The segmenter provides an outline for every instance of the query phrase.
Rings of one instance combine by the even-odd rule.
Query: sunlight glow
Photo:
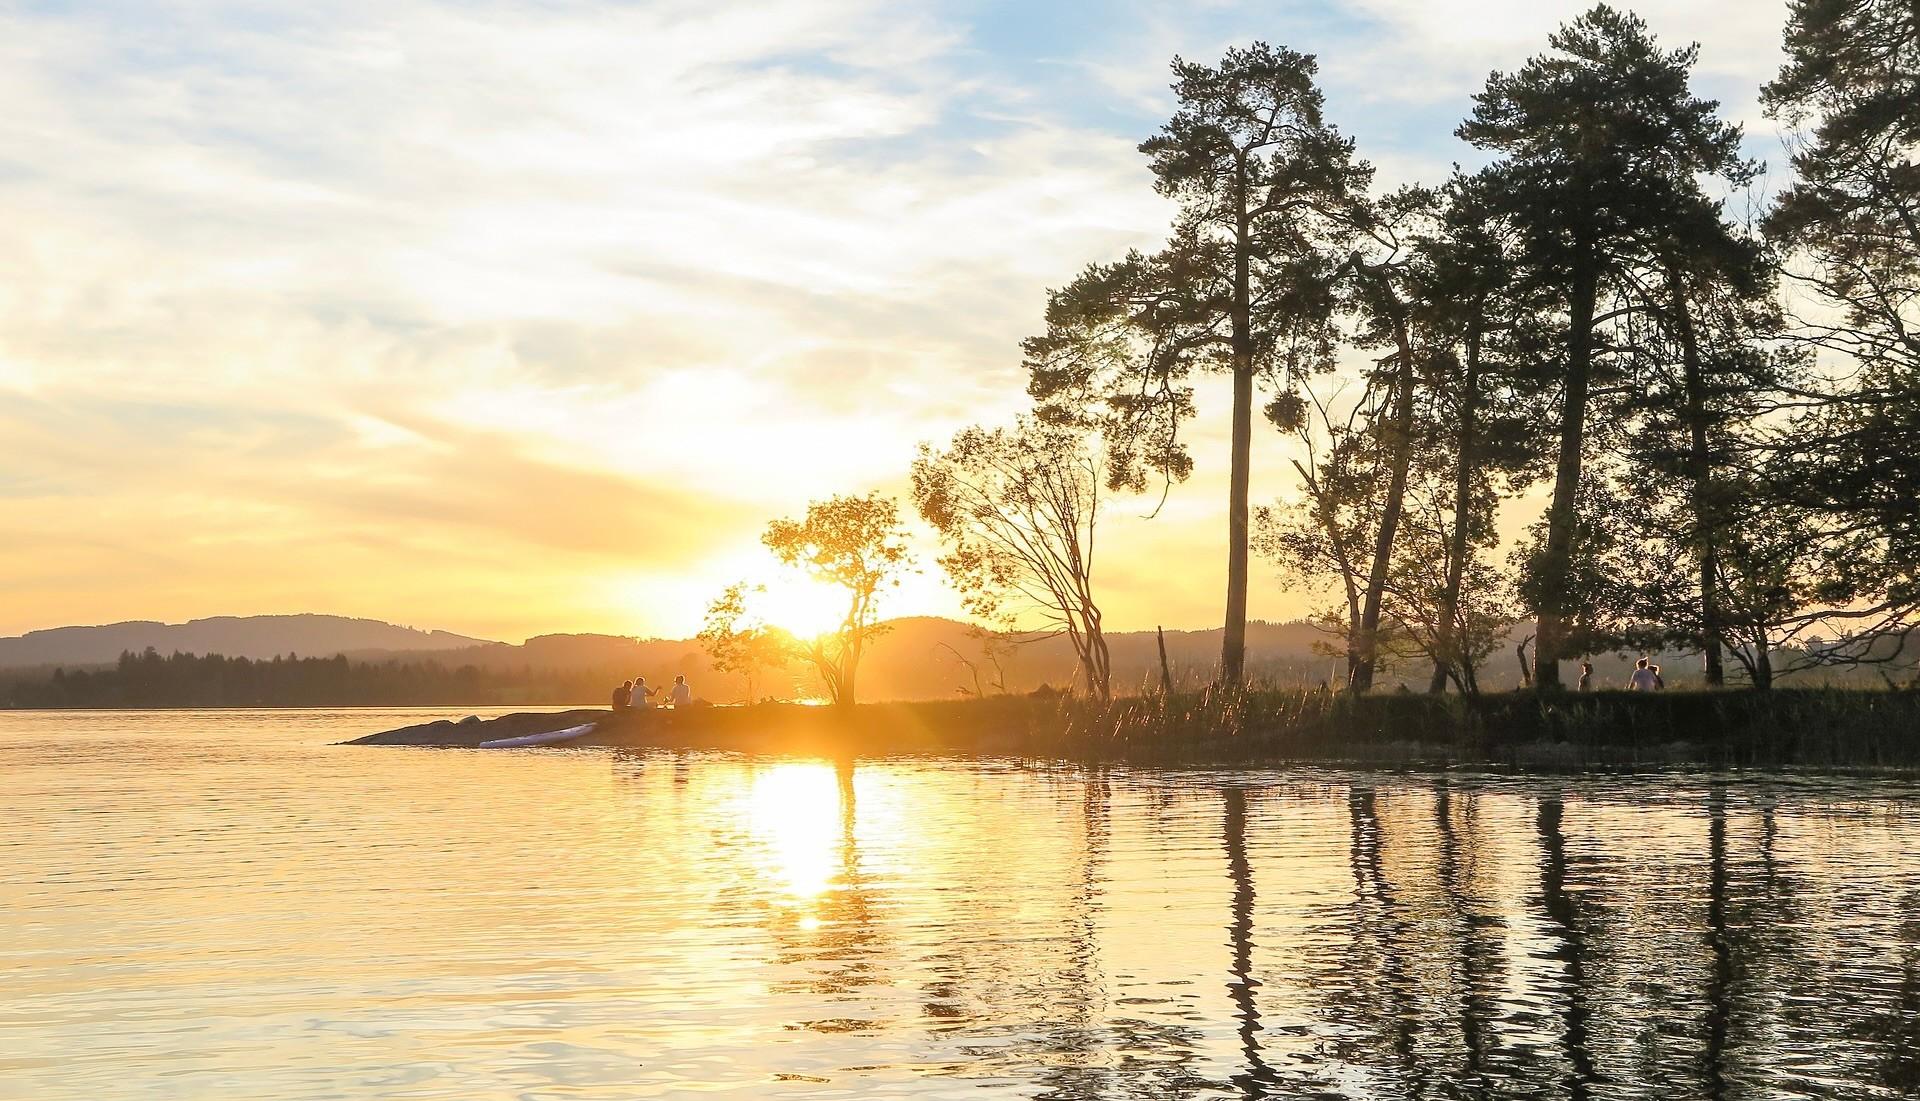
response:
[[[840,628],[846,613],[848,598],[845,590],[806,578],[782,577],[769,581],[764,592],[755,594],[754,609],[771,625],[785,629],[801,639],[812,639]]]
[[[844,841],[841,795],[835,770],[828,764],[795,762],[777,765],[755,774],[744,797],[746,816],[753,834],[763,847],[764,870],[770,880],[781,883],[788,906],[807,908],[830,889],[840,869]]]

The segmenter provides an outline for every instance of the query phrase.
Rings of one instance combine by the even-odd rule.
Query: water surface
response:
[[[439,714],[350,710],[0,714],[0,1097],[11,1098],[1118,1098],[1895,1097],[1920,1095],[1920,790],[1901,782],[1781,777],[1530,779],[1331,771],[1096,771],[943,760],[787,760],[601,750],[487,751],[336,747],[327,742]]]

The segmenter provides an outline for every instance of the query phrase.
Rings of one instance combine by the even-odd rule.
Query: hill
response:
[[[481,640],[443,631],[422,631],[374,620],[311,615],[212,617],[177,625],[143,621],[47,629],[0,641],[0,680],[44,679],[57,667],[72,669],[113,665],[123,652],[155,651],[259,659],[295,654],[308,657],[344,656],[361,663],[436,664],[451,672],[471,667],[493,683],[527,683],[532,673],[565,675],[544,682],[593,687],[582,702],[599,702],[604,688],[638,675],[659,686],[684,673],[710,700],[729,701],[749,697],[745,677],[715,673],[697,642],[590,634],[541,635],[517,644]],[[1040,687],[1066,688],[1074,679],[1076,664],[1065,638],[1047,638],[990,648],[985,635],[966,624],[932,616],[895,619],[870,647],[860,673],[863,699],[935,699],[973,693],[1025,693]],[[1309,625],[1254,623],[1249,628],[1249,672],[1261,678],[1293,682],[1324,679],[1333,663],[1311,652],[1316,633]],[[1205,684],[1217,659],[1220,635],[1217,630],[1167,632],[1168,661],[1181,685]],[[1153,632],[1123,632],[1109,636],[1117,685],[1126,690],[1159,678],[1158,649]],[[805,667],[758,675],[751,695],[798,699],[820,691]]]
[[[48,680],[58,665],[73,669],[112,665],[125,650],[261,659],[293,654],[395,668],[355,675],[351,691],[331,669],[296,693],[302,702],[347,702],[368,691],[375,702],[600,703],[615,684],[638,675],[659,687],[684,674],[702,697],[719,703],[761,698],[800,699],[822,694],[805,665],[759,673],[751,687],[743,675],[715,673],[697,642],[590,634],[554,634],[508,644],[342,616],[213,617],[184,624],[132,623],[38,631],[0,642],[0,683],[23,684]],[[866,700],[925,700],[1074,688],[1076,663],[1064,637],[997,643],[968,624],[932,617],[898,618],[871,644],[861,668],[860,697]],[[1327,638],[1309,623],[1254,623],[1248,630],[1248,675],[1255,684],[1312,685],[1340,681],[1340,659],[1316,650]],[[1109,634],[1115,689],[1126,695],[1160,682],[1158,639],[1151,630]],[[1211,680],[1218,659],[1220,630],[1167,631],[1167,657],[1177,689],[1194,690]],[[1509,646],[1490,655],[1480,679],[1488,691],[1515,687],[1519,671]],[[1424,689],[1428,670],[1419,663],[1383,672],[1380,687]],[[1662,654],[1669,682],[1678,687],[1698,679],[1698,659]],[[1596,659],[1596,687],[1623,684],[1629,661],[1609,656]],[[274,703],[293,689],[281,686],[252,702]]]
[[[1065,638],[1044,638],[995,647],[972,625],[936,617],[906,617],[887,622],[886,631],[870,644],[859,671],[862,699],[936,699],[966,694],[1025,693],[1044,686],[1063,689],[1072,685],[1077,665]],[[561,670],[598,673],[609,685],[640,675],[656,686],[685,674],[706,697],[722,703],[749,697],[744,676],[715,673],[696,640],[636,639],[603,635],[551,635],[532,638],[520,645],[492,643],[439,654],[392,655],[403,661],[430,657],[450,667],[471,666],[490,671]],[[1311,651],[1318,634],[1310,625],[1254,623],[1249,627],[1249,670],[1254,676],[1288,682],[1325,679],[1333,665]],[[1218,659],[1221,632],[1215,631],[1171,631],[1166,634],[1169,664],[1180,684],[1190,687],[1205,683]],[[1160,676],[1157,642],[1153,632],[1125,632],[1109,635],[1116,684],[1126,691]],[[805,668],[798,665],[789,670],[758,673],[752,695],[794,698],[816,695],[819,690]]]
[[[21,636],[0,639],[0,669],[53,666],[88,666],[114,663],[122,652],[152,648],[163,653],[223,654],[230,657],[266,658],[293,653],[305,655],[416,654],[485,645],[486,641],[443,631],[423,631],[375,620],[313,614],[199,618],[179,625],[139,620],[98,626],[72,626],[33,631]]]

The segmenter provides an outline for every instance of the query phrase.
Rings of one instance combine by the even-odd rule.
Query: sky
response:
[[[1040,330],[1046,292],[1088,264],[1163,241],[1170,215],[1135,148],[1170,114],[1167,62],[1261,39],[1319,55],[1329,118],[1354,137],[1385,185],[1443,178],[1454,163],[1480,163],[1451,133],[1490,70],[1515,67],[1585,5],[1554,0],[1272,0],[1244,3],[782,0],[776,3],[650,2],[41,3],[0,0],[0,634],[73,623],[310,611],[362,616],[513,641],[555,631],[685,637],[723,584],[769,575],[758,532],[823,496],[880,489],[903,498],[916,444],[1013,417],[1026,403],[1018,341]],[[1144,503],[1118,501],[1103,533],[1098,578],[1110,629],[1218,626],[1224,574],[1225,417],[1218,387],[1200,390],[1193,476],[1150,521]],[[1778,185],[1784,157],[1756,90],[1777,69],[1785,0],[1652,0],[1634,5],[1666,43],[1702,42],[1696,87],[1723,102]],[[921,568],[891,597],[889,614],[957,613],[925,543]],[[1291,619],[1316,602],[1256,562],[1251,614]],[[1277,436],[1256,449],[1255,503],[1293,491]]]

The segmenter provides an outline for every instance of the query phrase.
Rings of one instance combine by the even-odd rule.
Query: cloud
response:
[[[350,1],[273,9],[238,3],[10,8],[0,16],[0,390],[0,506],[7,510],[5,631],[78,620],[264,611],[344,611],[503,636],[569,629],[687,632],[714,577],[749,561],[759,524],[829,493],[899,486],[916,442],[1011,414],[1023,400],[1017,341],[1038,327],[1044,292],[1087,263],[1160,240],[1168,217],[1134,148],[1165,112],[1168,55],[1214,56],[1228,44],[1262,36],[1320,53],[1335,115],[1392,174],[1437,176],[1459,152],[1446,134],[1487,67],[1524,58],[1561,14],[1552,4],[1483,17],[1484,6],[1449,2],[983,5],[814,0],[762,5]],[[1193,515],[1110,542],[1125,626],[1208,605],[1217,586],[1218,425],[1195,426],[1200,475],[1179,500]],[[1663,34],[1712,38],[1702,62],[1731,88],[1764,80],[1779,12],[1675,1],[1647,11]],[[1203,564],[1181,579],[1142,565],[1171,557]],[[1298,611],[1282,593],[1262,613]]]

